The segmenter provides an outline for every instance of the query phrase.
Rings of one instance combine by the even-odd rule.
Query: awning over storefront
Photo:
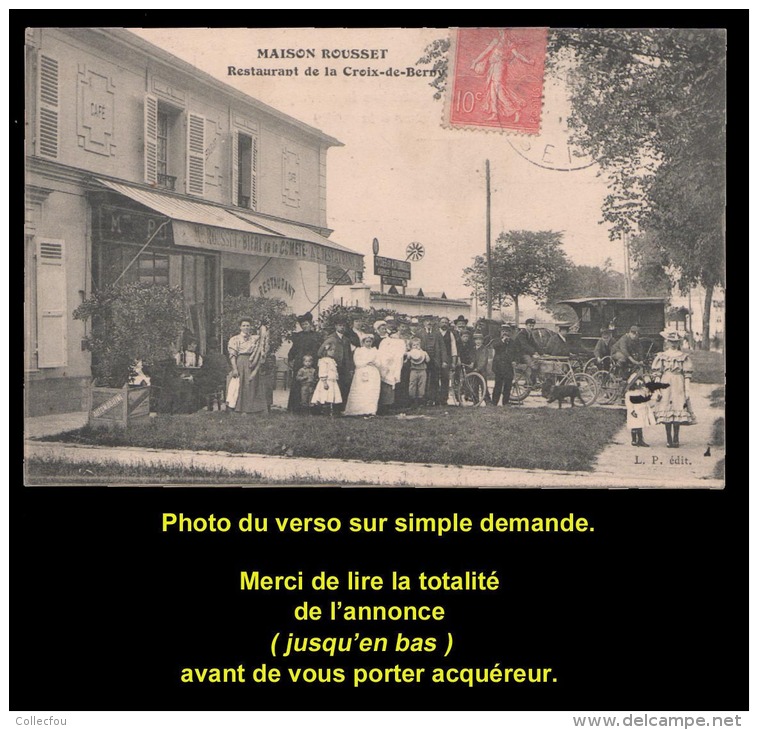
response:
[[[364,267],[363,256],[334,242],[299,224],[268,219],[262,216],[242,212],[105,179],[98,179],[99,183],[120,194],[171,219],[175,245],[185,246],[233,253],[316,262],[345,269],[362,271]]]

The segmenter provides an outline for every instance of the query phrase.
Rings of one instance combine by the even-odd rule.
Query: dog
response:
[[[543,395],[547,400],[548,404],[557,400],[559,405],[559,409],[562,408],[563,399],[569,399],[572,409],[575,405],[575,399],[578,399],[582,405],[586,405],[581,395],[579,387],[575,385],[548,385],[548,387],[543,389]]]

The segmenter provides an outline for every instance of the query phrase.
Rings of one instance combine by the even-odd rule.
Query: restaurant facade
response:
[[[326,214],[326,151],[341,142],[240,92],[124,29],[28,29],[26,39],[25,357],[25,404],[27,416],[85,410],[91,381],[91,365],[87,342],[89,324],[73,318],[73,310],[96,290],[115,283],[142,282],[182,287],[187,328],[199,342],[201,353],[220,345],[214,323],[227,295],[278,297],[295,313],[312,310],[315,316],[332,302],[326,295],[335,282],[362,278],[363,256],[329,239]]]

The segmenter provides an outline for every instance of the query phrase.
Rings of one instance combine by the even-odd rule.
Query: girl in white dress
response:
[[[311,405],[329,405],[329,409],[330,415],[333,415],[333,405],[342,403],[342,399],[338,382],[338,373],[336,361],[334,359],[335,347],[330,343],[325,346],[324,351],[324,356],[319,359],[318,366],[318,375],[319,379],[313,394]]]
[[[355,370],[344,414],[346,416],[368,416],[376,414],[379,400],[381,378],[379,368],[379,352],[374,346],[374,335],[365,335],[362,340],[362,347],[355,350],[354,355]]]

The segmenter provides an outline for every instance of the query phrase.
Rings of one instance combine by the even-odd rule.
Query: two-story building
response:
[[[188,328],[197,336],[202,352],[218,341],[212,325],[226,295],[280,297],[295,313],[321,309],[320,301],[338,280],[361,278],[363,256],[329,239],[326,215],[326,154],[337,140],[226,85],[176,57],[123,29],[27,29],[26,72],[25,360],[27,415],[36,415],[85,409],[91,376],[86,324],[72,318],[73,309],[94,290],[118,282],[148,282],[182,287]]]

